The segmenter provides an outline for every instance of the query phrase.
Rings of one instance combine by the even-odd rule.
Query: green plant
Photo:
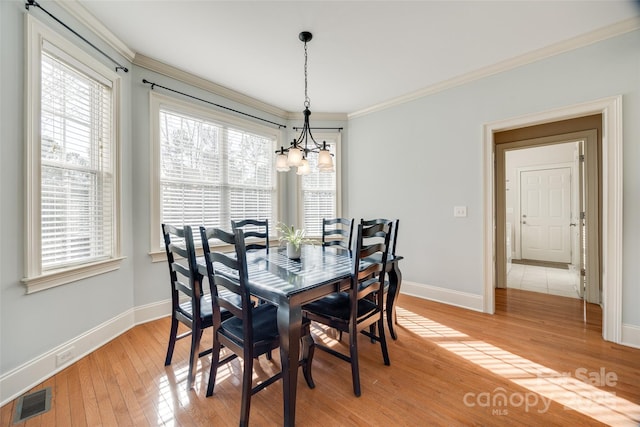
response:
[[[302,244],[314,244],[313,240],[306,237],[306,231],[303,229],[295,229],[293,225],[289,226],[281,222],[277,224],[277,229],[281,235],[279,238],[281,244],[284,242],[293,244],[297,250]]]

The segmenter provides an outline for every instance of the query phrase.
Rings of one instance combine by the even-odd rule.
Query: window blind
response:
[[[273,161],[275,140],[272,136],[264,135],[223,122],[171,110],[167,108],[160,108],[160,180],[161,222],[183,225],[217,227],[230,230],[230,219],[238,220],[247,218],[268,219],[271,224],[275,222],[276,192]]]
[[[114,197],[112,155],[112,89],[101,76],[90,74],[71,65],[55,49],[43,50],[41,64],[41,147],[41,259],[43,271],[110,258],[113,254],[114,238]]]
[[[336,172],[317,172],[317,155],[310,155],[308,159],[311,170],[310,174],[302,176],[301,185],[302,189],[303,221],[303,226],[309,236],[320,236],[322,232],[322,219],[335,217],[337,216],[336,195]],[[331,154],[335,156],[336,148],[336,142],[327,140],[327,145]]]

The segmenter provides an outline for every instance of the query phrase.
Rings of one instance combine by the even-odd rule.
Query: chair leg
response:
[[[251,398],[252,394],[252,381],[253,359],[252,357],[244,357],[242,396],[241,397],[241,411],[240,422],[239,424],[241,427],[248,426],[250,409]]]
[[[171,364],[173,354],[177,338],[178,325],[178,321],[173,314],[171,324],[169,341],[165,361],[165,367]]]
[[[220,358],[221,345],[218,339],[214,333],[214,343],[212,351],[212,357],[210,369],[207,391],[206,396],[208,397],[212,395],[214,390],[217,371],[218,366]]]
[[[191,339],[192,337],[189,364],[189,369],[187,381],[187,389],[189,390],[193,388],[193,384],[195,379],[195,370],[199,354],[200,341],[202,336],[202,330],[196,327],[192,332]]]
[[[381,316],[378,322],[379,335],[378,336],[381,346],[383,356],[384,364],[388,366],[390,363],[384,329],[384,323],[382,315]]]
[[[397,320],[395,310],[393,306],[390,306],[386,307],[386,315],[388,328],[391,336],[393,340],[397,340],[397,335],[394,328],[394,324],[397,324]]]
[[[303,372],[304,376],[309,388],[313,389],[315,386],[312,376],[311,368],[315,349],[315,343],[310,333],[310,323],[306,323],[303,327],[302,334],[302,350]]]
[[[361,391],[359,373],[359,369],[358,352],[357,345],[358,333],[354,326],[352,329],[351,327],[349,332],[350,348],[350,360],[352,371],[352,375],[353,387],[355,396],[359,397],[361,395]]]

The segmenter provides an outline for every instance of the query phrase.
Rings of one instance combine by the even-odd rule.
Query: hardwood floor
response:
[[[397,341],[389,340],[391,366],[383,366],[380,346],[360,337],[362,397],[353,396],[349,364],[320,351],[316,352],[313,369],[316,389],[308,389],[300,373],[297,404],[297,426],[308,426],[543,425],[547,426],[640,425],[640,351],[601,340],[601,312],[599,306],[589,305],[585,308],[580,300],[511,289],[496,292],[496,314],[492,316],[403,295],[399,299]],[[236,360],[219,373],[214,397],[205,398],[209,364],[208,357],[202,358],[198,366],[194,390],[186,391],[188,341],[177,343],[173,365],[163,366],[170,322],[165,318],[136,327],[34,388],[52,387],[51,411],[15,425],[24,426],[236,426],[239,419],[241,366]],[[282,384],[278,382],[253,397],[250,422],[254,426],[276,426],[282,423]],[[253,376],[264,378],[279,367],[278,357],[274,352],[274,360],[259,359]],[[16,401],[0,408],[0,426],[12,426]],[[328,339],[329,331],[314,329],[317,339]],[[211,345],[210,333],[205,333],[204,345]],[[340,347],[349,342],[344,336]]]

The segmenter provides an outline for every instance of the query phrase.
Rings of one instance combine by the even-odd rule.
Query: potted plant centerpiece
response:
[[[281,235],[279,239],[281,244],[286,243],[287,253],[288,258],[293,259],[299,259],[301,255],[301,248],[302,244],[313,243],[311,239],[306,238],[306,231],[303,229],[295,229],[293,225],[289,226],[281,222],[276,226]]]

